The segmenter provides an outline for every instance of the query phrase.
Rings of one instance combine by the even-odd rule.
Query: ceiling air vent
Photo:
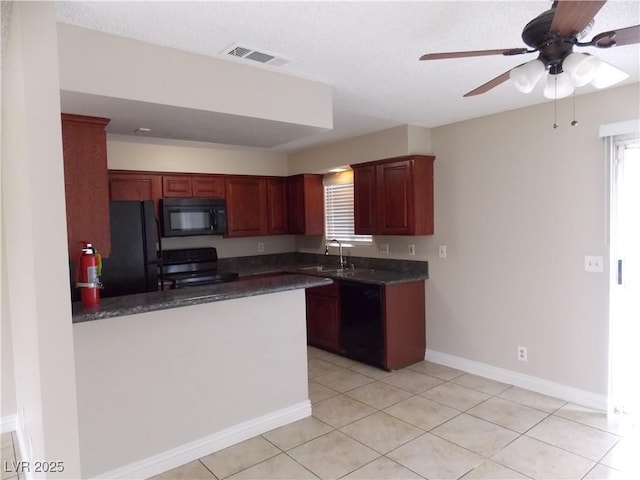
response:
[[[262,51],[259,51],[245,46],[241,46],[236,43],[220,52],[233,57],[240,58],[274,66],[280,66],[290,62],[290,59],[280,56]]]

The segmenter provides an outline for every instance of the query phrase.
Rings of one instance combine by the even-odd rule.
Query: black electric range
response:
[[[239,274],[234,272],[219,270],[217,264],[217,250],[211,246],[210,248],[201,248],[166,250],[162,252],[160,267],[160,280],[163,288],[177,289],[186,287],[222,283],[238,280]]]

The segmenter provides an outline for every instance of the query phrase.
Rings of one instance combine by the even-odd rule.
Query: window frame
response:
[[[325,236],[327,241],[335,239],[339,240],[343,246],[373,246],[373,239],[372,235],[357,235],[354,231],[355,227],[354,216],[354,196],[353,173],[350,169],[349,171],[331,175],[326,175],[323,179],[323,196],[325,215]],[[336,227],[336,221],[343,222],[342,226]],[[346,221],[348,226],[343,225]],[[345,233],[345,226],[348,231]],[[335,215],[331,212],[337,212]]]

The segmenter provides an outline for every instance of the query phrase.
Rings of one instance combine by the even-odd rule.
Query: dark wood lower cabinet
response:
[[[350,281],[335,281],[332,285],[307,289],[306,301],[308,344],[344,355],[355,360],[389,370],[396,370],[424,360],[426,347],[425,285],[424,280],[398,284],[379,286]]]
[[[328,350],[336,353],[340,353],[340,338],[339,334],[340,324],[340,300],[339,283],[334,281],[331,285],[310,288],[306,289],[307,340],[308,344],[314,346]]]
[[[389,370],[396,370],[424,360],[426,348],[426,322],[425,281],[420,281],[384,286],[383,312],[385,336],[385,368]]]

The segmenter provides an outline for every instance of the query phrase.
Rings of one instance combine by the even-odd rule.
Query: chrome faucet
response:
[[[332,243],[337,243],[339,248],[339,253],[340,269],[344,269],[346,265],[346,261],[344,260],[343,253],[343,249],[342,245],[340,241],[336,239],[331,239],[325,246],[325,255],[329,255],[329,251],[328,248]]]

